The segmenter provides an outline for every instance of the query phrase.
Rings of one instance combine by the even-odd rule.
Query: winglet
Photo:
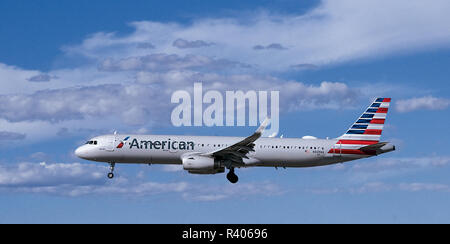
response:
[[[266,117],[264,121],[261,123],[260,127],[256,130],[255,134],[260,134],[261,136],[263,132],[270,122],[270,118],[268,117]]]

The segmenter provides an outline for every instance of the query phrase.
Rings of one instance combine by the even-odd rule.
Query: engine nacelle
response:
[[[189,173],[196,174],[210,174],[223,173],[225,170],[223,166],[217,161],[210,157],[195,155],[189,155],[182,158],[182,160],[183,168],[189,172]]]

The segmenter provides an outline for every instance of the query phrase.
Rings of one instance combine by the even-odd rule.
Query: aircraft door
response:
[[[338,145],[334,144],[333,147],[333,156],[336,157],[341,157],[342,155],[342,145],[340,141]]]
[[[113,152],[115,147],[115,145],[117,141],[117,136],[115,135],[107,139],[106,147],[106,151],[108,151]]]

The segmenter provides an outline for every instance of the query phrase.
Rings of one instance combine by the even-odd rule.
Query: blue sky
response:
[[[448,223],[450,199],[450,156],[447,152],[450,137],[448,124],[450,101],[448,81],[450,60],[449,5],[446,1],[437,1],[433,4],[405,1],[319,1],[228,1],[223,3],[202,1],[135,1],[133,5],[123,1],[5,1],[0,6],[0,223],[327,223]],[[74,149],[92,136],[111,132],[134,133],[217,135],[247,136],[254,131],[255,127],[173,127],[170,123],[170,94],[177,89],[191,89],[195,81],[202,81],[205,89],[280,90],[280,133],[287,137],[317,136],[322,138],[340,136],[375,97],[392,97],[393,101],[382,138],[398,145],[395,152],[373,158],[326,167],[298,169],[251,168],[239,170],[240,182],[236,185],[230,185],[223,174],[206,176],[190,175],[176,167],[137,165],[118,165],[114,181],[106,180],[107,165],[77,159],[73,153]],[[188,46],[175,45],[179,39]]]

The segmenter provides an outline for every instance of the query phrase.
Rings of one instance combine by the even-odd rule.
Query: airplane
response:
[[[224,173],[228,168],[227,179],[233,184],[238,182],[238,177],[235,173],[235,168],[256,167],[314,167],[335,164],[375,156],[395,150],[395,145],[388,142],[379,142],[390,103],[392,98],[376,98],[370,105],[342,136],[332,139],[321,139],[311,136],[305,136],[301,138],[266,138],[261,136],[269,121],[268,117],[253,134],[247,137],[209,136],[163,135],[135,135],[113,134],[94,137],[76,149],[75,155],[86,160],[109,163],[110,170],[106,177],[113,179],[115,163],[132,164],[175,164],[182,165],[183,169],[193,174],[211,174]]]

